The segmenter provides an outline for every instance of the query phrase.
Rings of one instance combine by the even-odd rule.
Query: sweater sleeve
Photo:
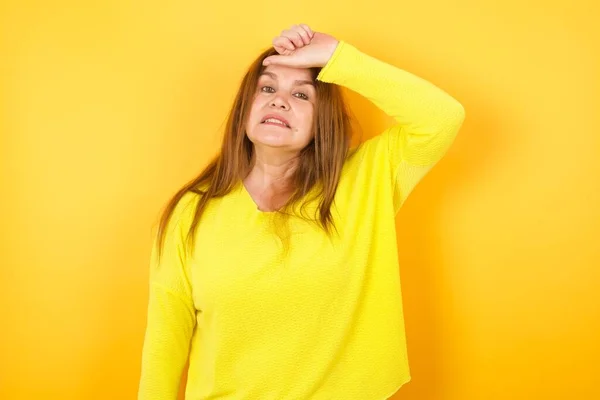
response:
[[[341,85],[363,96],[395,120],[397,124],[371,139],[368,147],[382,147],[386,150],[381,152],[388,159],[394,194],[394,207],[397,212],[412,190],[434,165],[441,159],[450,147],[464,120],[465,114],[463,106],[456,100],[441,89],[429,82],[406,71],[381,61],[362,52],[346,42],[340,41],[330,60],[320,72],[317,78],[322,81]]]
[[[147,323],[142,354],[141,374],[138,391],[138,400],[176,400],[178,394],[182,373],[188,358],[189,346],[196,319],[184,242],[187,233],[185,219],[191,208],[187,194],[178,203],[166,228],[163,251],[159,262],[157,257],[158,240],[155,236],[152,248],[150,266],[149,295],[147,315]]]

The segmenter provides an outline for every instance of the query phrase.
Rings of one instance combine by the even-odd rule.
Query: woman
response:
[[[306,25],[295,25],[274,39],[273,48],[259,56],[243,80],[227,124],[221,152],[202,174],[179,191],[165,211],[153,250],[147,326],[143,353],[139,400],[176,400],[181,375],[189,356],[186,399],[335,400],[385,400],[410,379],[406,353],[394,217],[413,188],[447,151],[465,118],[461,104],[429,82],[365,54],[354,47],[327,34],[314,32]],[[344,86],[364,96],[397,120],[397,124],[363,143],[357,150],[349,152],[350,127],[338,86]]]

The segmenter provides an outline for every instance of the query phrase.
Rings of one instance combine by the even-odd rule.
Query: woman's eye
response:
[[[262,92],[270,93],[274,93],[276,91],[273,87],[269,86],[262,86],[261,89]],[[294,96],[301,99],[306,100],[310,99],[309,98],[308,95],[302,92],[296,92],[298,93],[294,93]]]

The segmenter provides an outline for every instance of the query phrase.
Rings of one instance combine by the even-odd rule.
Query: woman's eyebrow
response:
[[[314,81],[310,80],[295,80],[294,83],[296,85],[310,85],[314,87],[315,85]],[[260,74],[262,75],[266,75],[270,77],[275,80],[277,80],[277,75],[274,73],[266,71],[264,71]]]

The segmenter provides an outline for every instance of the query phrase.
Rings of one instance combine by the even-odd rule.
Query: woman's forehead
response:
[[[306,68],[297,68],[285,66],[277,65],[268,65],[263,71],[261,75],[265,75],[270,77],[276,80],[308,80],[312,81],[313,79],[311,70]]]

